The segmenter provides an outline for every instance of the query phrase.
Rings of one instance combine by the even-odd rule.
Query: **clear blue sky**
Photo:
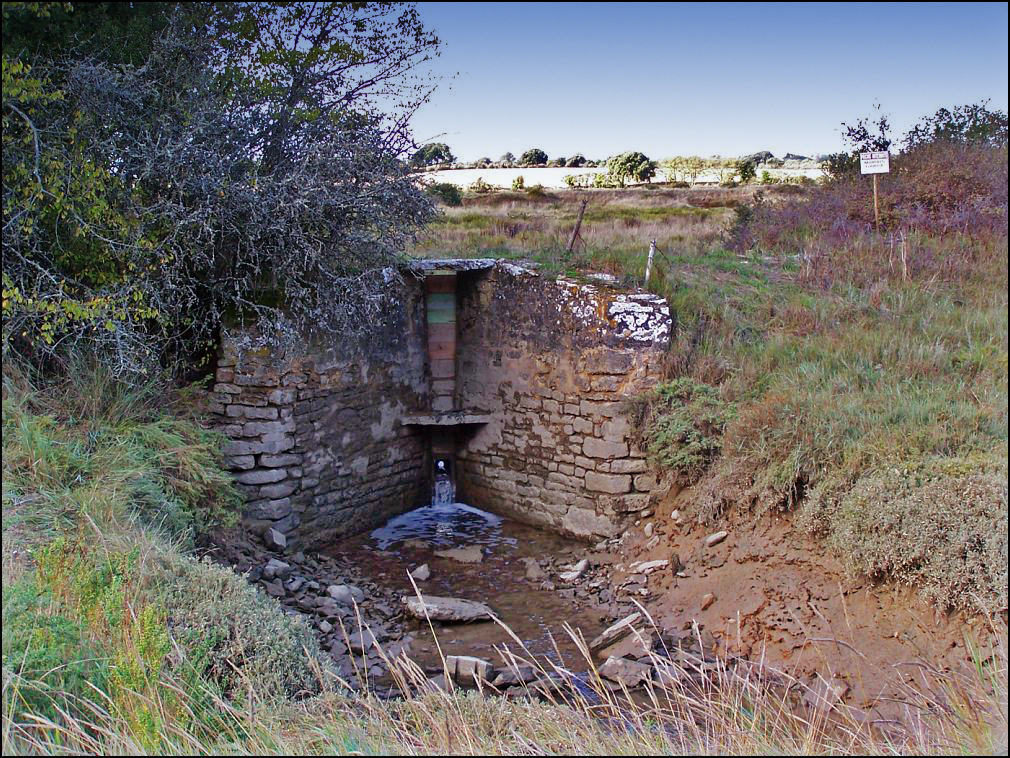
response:
[[[625,150],[641,150],[654,159],[682,154],[735,156],[764,149],[808,155],[842,149],[839,124],[869,114],[878,101],[899,134],[936,109],[992,98],[989,107],[1008,110],[1008,15],[1006,3],[739,4],[583,3],[419,3],[417,8],[425,24],[439,33],[445,45],[434,72],[446,77],[432,99],[415,115],[414,132],[418,142],[445,141],[462,161],[540,147],[552,157],[577,153],[600,159]]]

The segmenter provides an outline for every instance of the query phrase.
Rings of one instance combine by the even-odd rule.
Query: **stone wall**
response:
[[[547,278],[508,264],[500,264],[490,271],[460,274],[457,390],[461,407],[490,413],[493,421],[478,430],[458,451],[457,487],[465,502],[580,537],[609,536],[620,530],[627,514],[648,508],[660,495],[658,478],[641,452],[629,440],[629,424],[622,411],[623,400],[655,385],[670,336],[671,320],[666,301],[655,296],[622,294],[597,286]]]
[[[238,336],[224,337],[212,399],[220,429],[231,438],[225,452],[247,501],[243,524],[262,535],[272,528],[285,535],[289,546],[317,548],[339,537],[366,530],[392,516],[420,505],[427,495],[426,438],[422,430],[401,425],[401,417],[427,407],[429,386],[426,366],[423,301],[419,282],[410,278],[402,284],[398,310],[358,341],[335,339],[328,344],[304,346],[285,355],[260,349],[240,349]]]

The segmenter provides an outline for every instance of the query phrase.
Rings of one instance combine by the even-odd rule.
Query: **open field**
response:
[[[492,186],[509,189],[516,178],[523,177],[526,186],[540,185],[547,189],[566,189],[565,176],[590,176],[607,172],[606,166],[592,168],[563,168],[541,167],[442,169],[424,173],[425,181],[454,183],[464,189],[480,179]],[[823,170],[814,168],[799,169],[781,168],[767,168],[767,173],[776,180],[803,178],[815,180],[824,176]],[[684,181],[686,177],[659,167],[653,182],[657,184],[674,181]],[[695,183],[719,185],[722,178],[717,173],[703,172],[692,178]]]
[[[454,256],[528,258],[553,270],[591,270],[614,274],[632,284],[644,275],[646,256],[651,240],[656,240],[658,249],[668,255],[699,254],[716,246],[733,220],[733,208],[752,197],[754,189],[656,190],[595,190],[534,195],[515,191],[465,197],[463,207],[445,208],[443,216],[431,224],[410,253],[423,256]],[[588,201],[580,235],[569,257],[566,251],[583,198]]]

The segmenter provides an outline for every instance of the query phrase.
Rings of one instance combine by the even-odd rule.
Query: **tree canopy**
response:
[[[409,175],[410,117],[433,90],[423,65],[439,52],[440,41],[422,26],[414,7],[388,3],[252,3],[132,4],[132,16],[119,4],[5,3],[3,66],[3,348],[36,357],[55,353],[61,346],[85,340],[124,372],[144,370],[154,361],[188,356],[211,341],[221,322],[255,326],[262,340],[275,342],[332,330],[352,331],[382,314],[390,270],[411,237],[434,213],[432,201]],[[56,19],[53,45],[44,45],[46,19]],[[115,42],[102,49],[96,40],[111,27]]]
[[[608,162],[608,173],[618,184],[623,185],[627,179],[638,182],[644,182],[649,181],[655,176],[657,164],[640,152],[627,152],[611,158]]]
[[[546,164],[548,160],[548,155],[542,150],[538,148],[534,148],[528,150],[521,155],[518,162],[523,166],[533,166]]]
[[[411,163],[413,166],[420,167],[452,163],[456,160],[448,146],[443,143],[429,143],[424,145],[415,152],[411,158]]]

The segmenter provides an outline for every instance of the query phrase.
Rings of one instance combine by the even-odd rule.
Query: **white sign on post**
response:
[[[860,153],[860,164],[861,174],[870,174],[889,173],[889,152],[866,152]]]

